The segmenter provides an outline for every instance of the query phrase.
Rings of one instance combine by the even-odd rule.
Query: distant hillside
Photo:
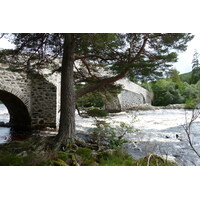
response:
[[[180,74],[180,79],[184,82],[186,82],[190,84],[191,82],[191,80],[192,72],[187,72],[189,73]]]

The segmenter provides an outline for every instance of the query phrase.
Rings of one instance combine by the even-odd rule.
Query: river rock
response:
[[[185,105],[183,104],[170,104],[164,107],[162,108],[169,109],[184,109]]]
[[[24,151],[20,153],[19,152],[18,156],[23,157],[29,156],[27,155],[29,154],[25,151]]]

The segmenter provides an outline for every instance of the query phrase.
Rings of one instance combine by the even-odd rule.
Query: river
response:
[[[9,141],[11,137],[10,130],[10,128],[4,127],[0,127],[0,143],[4,143]],[[5,122],[5,123],[9,122],[10,117],[8,113],[7,109],[4,104],[0,104],[0,122]]]
[[[189,144],[186,132],[184,130],[183,126],[185,123],[190,121],[192,115],[192,111],[180,109],[159,109],[161,110],[149,111],[143,111],[133,112],[132,114],[136,116],[135,122],[133,123],[135,128],[139,130],[134,133],[128,134],[127,137],[132,143],[126,145],[127,150],[135,157],[142,157],[151,153],[155,153],[164,157],[168,159],[172,159],[179,165],[187,166],[200,165],[200,159],[191,148]],[[200,154],[200,116],[193,122],[191,129],[191,137],[193,145]],[[128,121],[125,116],[124,121]]]
[[[160,155],[167,159],[174,160],[178,165],[185,166],[192,166],[196,165],[200,166],[200,159],[194,152],[189,145],[188,139],[183,127],[183,126],[187,117],[188,122],[191,117],[192,111],[180,109],[160,109],[156,110],[140,111],[135,111],[123,112],[114,114],[107,120],[113,124],[117,124],[119,122],[124,122],[133,126],[137,131],[132,133],[128,133],[126,137],[130,142],[124,145],[128,152],[136,158],[140,158],[153,153]],[[193,142],[194,147],[200,152],[200,117],[198,117],[192,125],[191,137]],[[93,118],[82,118],[77,116],[76,123],[78,133],[79,132],[84,131],[84,132],[92,126],[93,126],[94,122]]]
[[[124,122],[133,126],[133,127],[138,130],[132,133],[128,133],[125,137],[130,141],[126,144],[124,146],[131,155],[136,158],[140,158],[149,154],[154,153],[162,156],[167,159],[175,160],[179,165],[186,166],[191,166],[196,165],[200,166],[200,159],[194,152],[189,145],[186,134],[182,126],[185,122],[185,118],[187,115],[188,121],[191,116],[192,112],[181,109],[159,109],[157,110],[139,111],[119,112],[121,113],[112,114],[105,120],[117,125],[120,122]],[[76,131],[80,133],[88,133],[87,130],[94,126],[94,118],[91,117],[87,118],[83,118],[77,115],[76,116]],[[200,116],[195,121],[192,126],[191,136],[193,143],[194,147],[200,152]],[[0,127],[0,143],[4,143],[9,141],[11,139],[10,128]],[[3,104],[0,104],[0,121],[9,122],[9,115],[6,108]]]

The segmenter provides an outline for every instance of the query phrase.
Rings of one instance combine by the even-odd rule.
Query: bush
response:
[[[96,108],[90,108],[87,112],[89,116],[96,117],[107,117],[108,116],[108,112],[107,112],[104,110],[103,110]]]
[[[122,146],[122,144],[126,143],[128,141],[123,139],[126,134],[128,133],[132,133],[136,131],[131,125],[121,122],[119,126],[112,126],[104,121],[101,121],[97,120],[96,123],[97,128],[93,128],[89,130],[92,134],[92,137],[93,143],[97,144],[98,148],[101,146],[107,146],[107,148],[114,149],[115,149]]]
[[[95,93],[89,93],[81,97],[77,100],[77,103],[78,107],[86,108],[90,107],[94,106],[92,107],[97,107],[102,108],[104,104],[103,101],[102,96],[97,92]]]
[[[187,100],[186,99],[185,108],[186,109],[193,109],[197,108],[197,104],[200,102],[200,98],[195,98],[195,99],[191,97]]]
[[[152,88],[154,93],[154,100],[153,104],[156,106],[165,106],[171,104],[179,104],[184,102],[184,99],[181,94],[179,89],[177,88],[176,84],[169,79],[170,80],[164,79],[162,79],[152,84]]]

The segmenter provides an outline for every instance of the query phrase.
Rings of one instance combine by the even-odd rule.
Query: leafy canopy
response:
[[[104,33],[84,33],[82,34],[74,34],[74,41],[75,45],[74,60],[79,61],[79,65],[87,69],[89,74],[95,73],[98,67],[102,67],[106,70],[110,70],[114,73],[118,74],[128,70],[128,76],[131,80],[148,79],[153,79],[161,76],[168,71],[173,62],[177,62],[177,51],[185,51],[187,47],[187,42],[193,38],[192,34],[176,33]],[[25,60],[24,65],[31,62],[36,64],[36,60],[41,60],[37,64],[47,63],[57,58],[61,58],[63,51],[64,34],[56,33],[19,33],[15,34],[10,34],[6,35],[16,46],[16,50],[12,52],[14,54],[23,52],[27,56]],[[1,51],[0,57],[2,61],[5,56],[5,51]],[[11,55],[11,51],[6,53]],[[8,62],[8,59],[3,61]]]

